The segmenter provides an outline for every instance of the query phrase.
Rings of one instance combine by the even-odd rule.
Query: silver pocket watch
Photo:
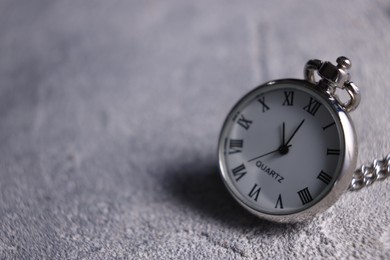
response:
[[[342,193],[348,189],[359,188],[368,182],[369,174],[367,170],[355,171],[358,151],[355,131],[349,113],[358,107],[360,100],[360,93],[356,85],[350,81],[348,70],[352,64],[346,57],[338,57],[336,66],[327,61],[315,60],[308,61],[304,70],[305,80],[293,79],[284,79],[271,81],[259,86],[240,99],[228,114],[220,133],[218,149],[219,166],[223,181],[231,194],[244,208],[259,217],[276,222],[295,222],[308,219],[325,210],[335,203]],[[377,172],[388,173],[389,158],[385,158]],[[343,102],[336,94],[337,88],[346,91],[349,100]]]

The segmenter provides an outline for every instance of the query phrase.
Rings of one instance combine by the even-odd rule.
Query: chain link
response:
[[[376,159],[370,164],[364,164],[359,168],[355,170],[349,189],[351,191],[355,191],[359,190],[364,187],[370,185],[376,181],[380,181],[386,179],[390,174],[390,154],[382,159]]]

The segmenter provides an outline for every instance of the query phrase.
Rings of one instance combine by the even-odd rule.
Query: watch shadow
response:
[[[209,162],[197,162],[192,164],[182,165],[164,176],[169,178],[164,181],[166,191],[172,195],[173,199],[183,207],[188,208],[193,211],[191,214],[198,214],[207,219],[218,222],[218,224],[230,229],[234,229],[244,232],[242,233],[254,232],[274,234],[288,233],[295,230],[303,227],[305,223],[291,224],[282,224],[263,220],[248,212],[238,204],[230,194],[224,185],[217,165]]]

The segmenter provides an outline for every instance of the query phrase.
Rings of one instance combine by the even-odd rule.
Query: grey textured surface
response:
[[[386,1],[192,1],[3,1],[0,6],[0,259],[17,259],[99,259],[120,258],[143,259],[192,259],[331,258],[390,259],[389,179],[357,193],[347,193],[329,210],[308,223],[282,226],[262,221],[243,211],[227,193],[218,175],[216,149],[219,130],[226,114],[236,100],[256,85],[272,79],[287,77],[301,78],[303,64],[312,57],[334,61],[338,55],[348,56],[353,61],[352,78],[361,89],[363,100],[358,110],[352,114],[360,141],[359,164],[390,152],[390,96],[388,79],[390,75],[390,3]]]

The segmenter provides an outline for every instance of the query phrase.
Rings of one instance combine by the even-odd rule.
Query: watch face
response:
[[[261,216],[279,216],[295,214],[306,211],[322,200],[327,196],[340,179],[346,152],[343,126],[340,120],[338,109],[327,96],[314,89],[314,85],[298,80],[284,80],[269,83],[259,87],[242,98],[228,115],[221,133],[219,147],[220,168],[225,183],[229,190],[238,201],[252,212]]]

